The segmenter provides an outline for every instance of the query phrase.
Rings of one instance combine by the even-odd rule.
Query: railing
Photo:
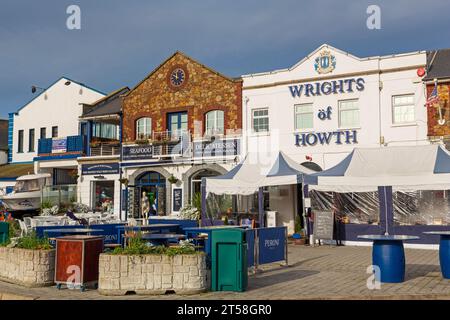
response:
[[[176,157],[185,155],[189,148],[190,144],[190,132],[185,130],[178,130],[174,131],[153,132],[151,143],[153,147],[153,157]]]
[[[120,155],[120,145],[118,144],[113,144],[115,145],[109,144],[101,144],[97,146],[91,146],[90,149],[90,156],[107,156]]]
[[[85,153],[86,137],[81,135],[71,136],[59,138],[54,138],[38,139],[38,154],[41,155],[57,154],[70,153]]]
[[[60,207],[69,205],[77,201],[77,185],[54,185],[52,186],[46,186],[42,189],[41,196],[41,203],[48,205],[53,205],[51,206],[57,205]]]

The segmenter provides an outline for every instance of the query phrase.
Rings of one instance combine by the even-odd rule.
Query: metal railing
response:
[[[97,146],[91,146],[90,149],[90,156],[107,156],[120,155],[120,151],[121,149],[119,144],[101,144]]]

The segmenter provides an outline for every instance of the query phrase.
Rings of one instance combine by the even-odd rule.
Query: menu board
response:
[[[315,239],[333,240],[334,222],[334,216],[333,212],[327,211],[314,211],[314,224],[313,231]]]
[[[173,206],[172,211],[175,212],[179,212],[183,206],[183,189],[181,188],[174,188],[173,191]]]

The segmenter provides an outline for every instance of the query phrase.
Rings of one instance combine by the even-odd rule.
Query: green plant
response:
[[[201,212],[201,204],[202,200],[201,198],[201,194],[200,192],[196,192],[193,196],[191,204],[194,207],[199,211]]]
[[[174,247],[156,246],[150,246],[142,239],[140,234],[138,233],[136,237],[129,238],[127,246],[124,248],[120,247],[115,249],[111,254],[116,255],[147,255],[151,254],[158,255],[165,255],[172,256],[182,254],[193,254],[197,253],[194,246],[190,244],[184,243],[182,245]]]
[[[174,184],[178,182],[179,181],[178,178],[177,178],[172,174],[168,179],[168,181],[172,184]]]
[[[41,203],[41,207],[42,211],[44,209],[51,209],[53,207],[53,203],[49,200],[43,200]]]
[[[11,220],[13,221],[9,221],[9,236],[10,238],[14,238],[20,236],[21,232],[20,226],[17,220]]]
[[[39,238],[35,232],[32,232],[32,233],[18,239],[17,246],[18,248],[34,250],[48,250],[52,249],[52,247],[50,243],[48,238]]]

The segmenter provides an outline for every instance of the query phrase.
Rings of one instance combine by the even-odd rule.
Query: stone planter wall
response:
[[[101,294],[108,295],[124,295],[128,292],[134,292],[137,294],[164,294],[169,291],[179,294],[193,294],[206,291],[207,287],[207,279],[206,258],[205,254],[178,255],[174,256],[160,255],[121,255],[101,254],[99,264],[99,285],[98,289]]]
[[[0,280],[30,287],[35,287],[50,286],[54,284],[55,260],[55,250],[30,250],[15,248],[0,247]]]

